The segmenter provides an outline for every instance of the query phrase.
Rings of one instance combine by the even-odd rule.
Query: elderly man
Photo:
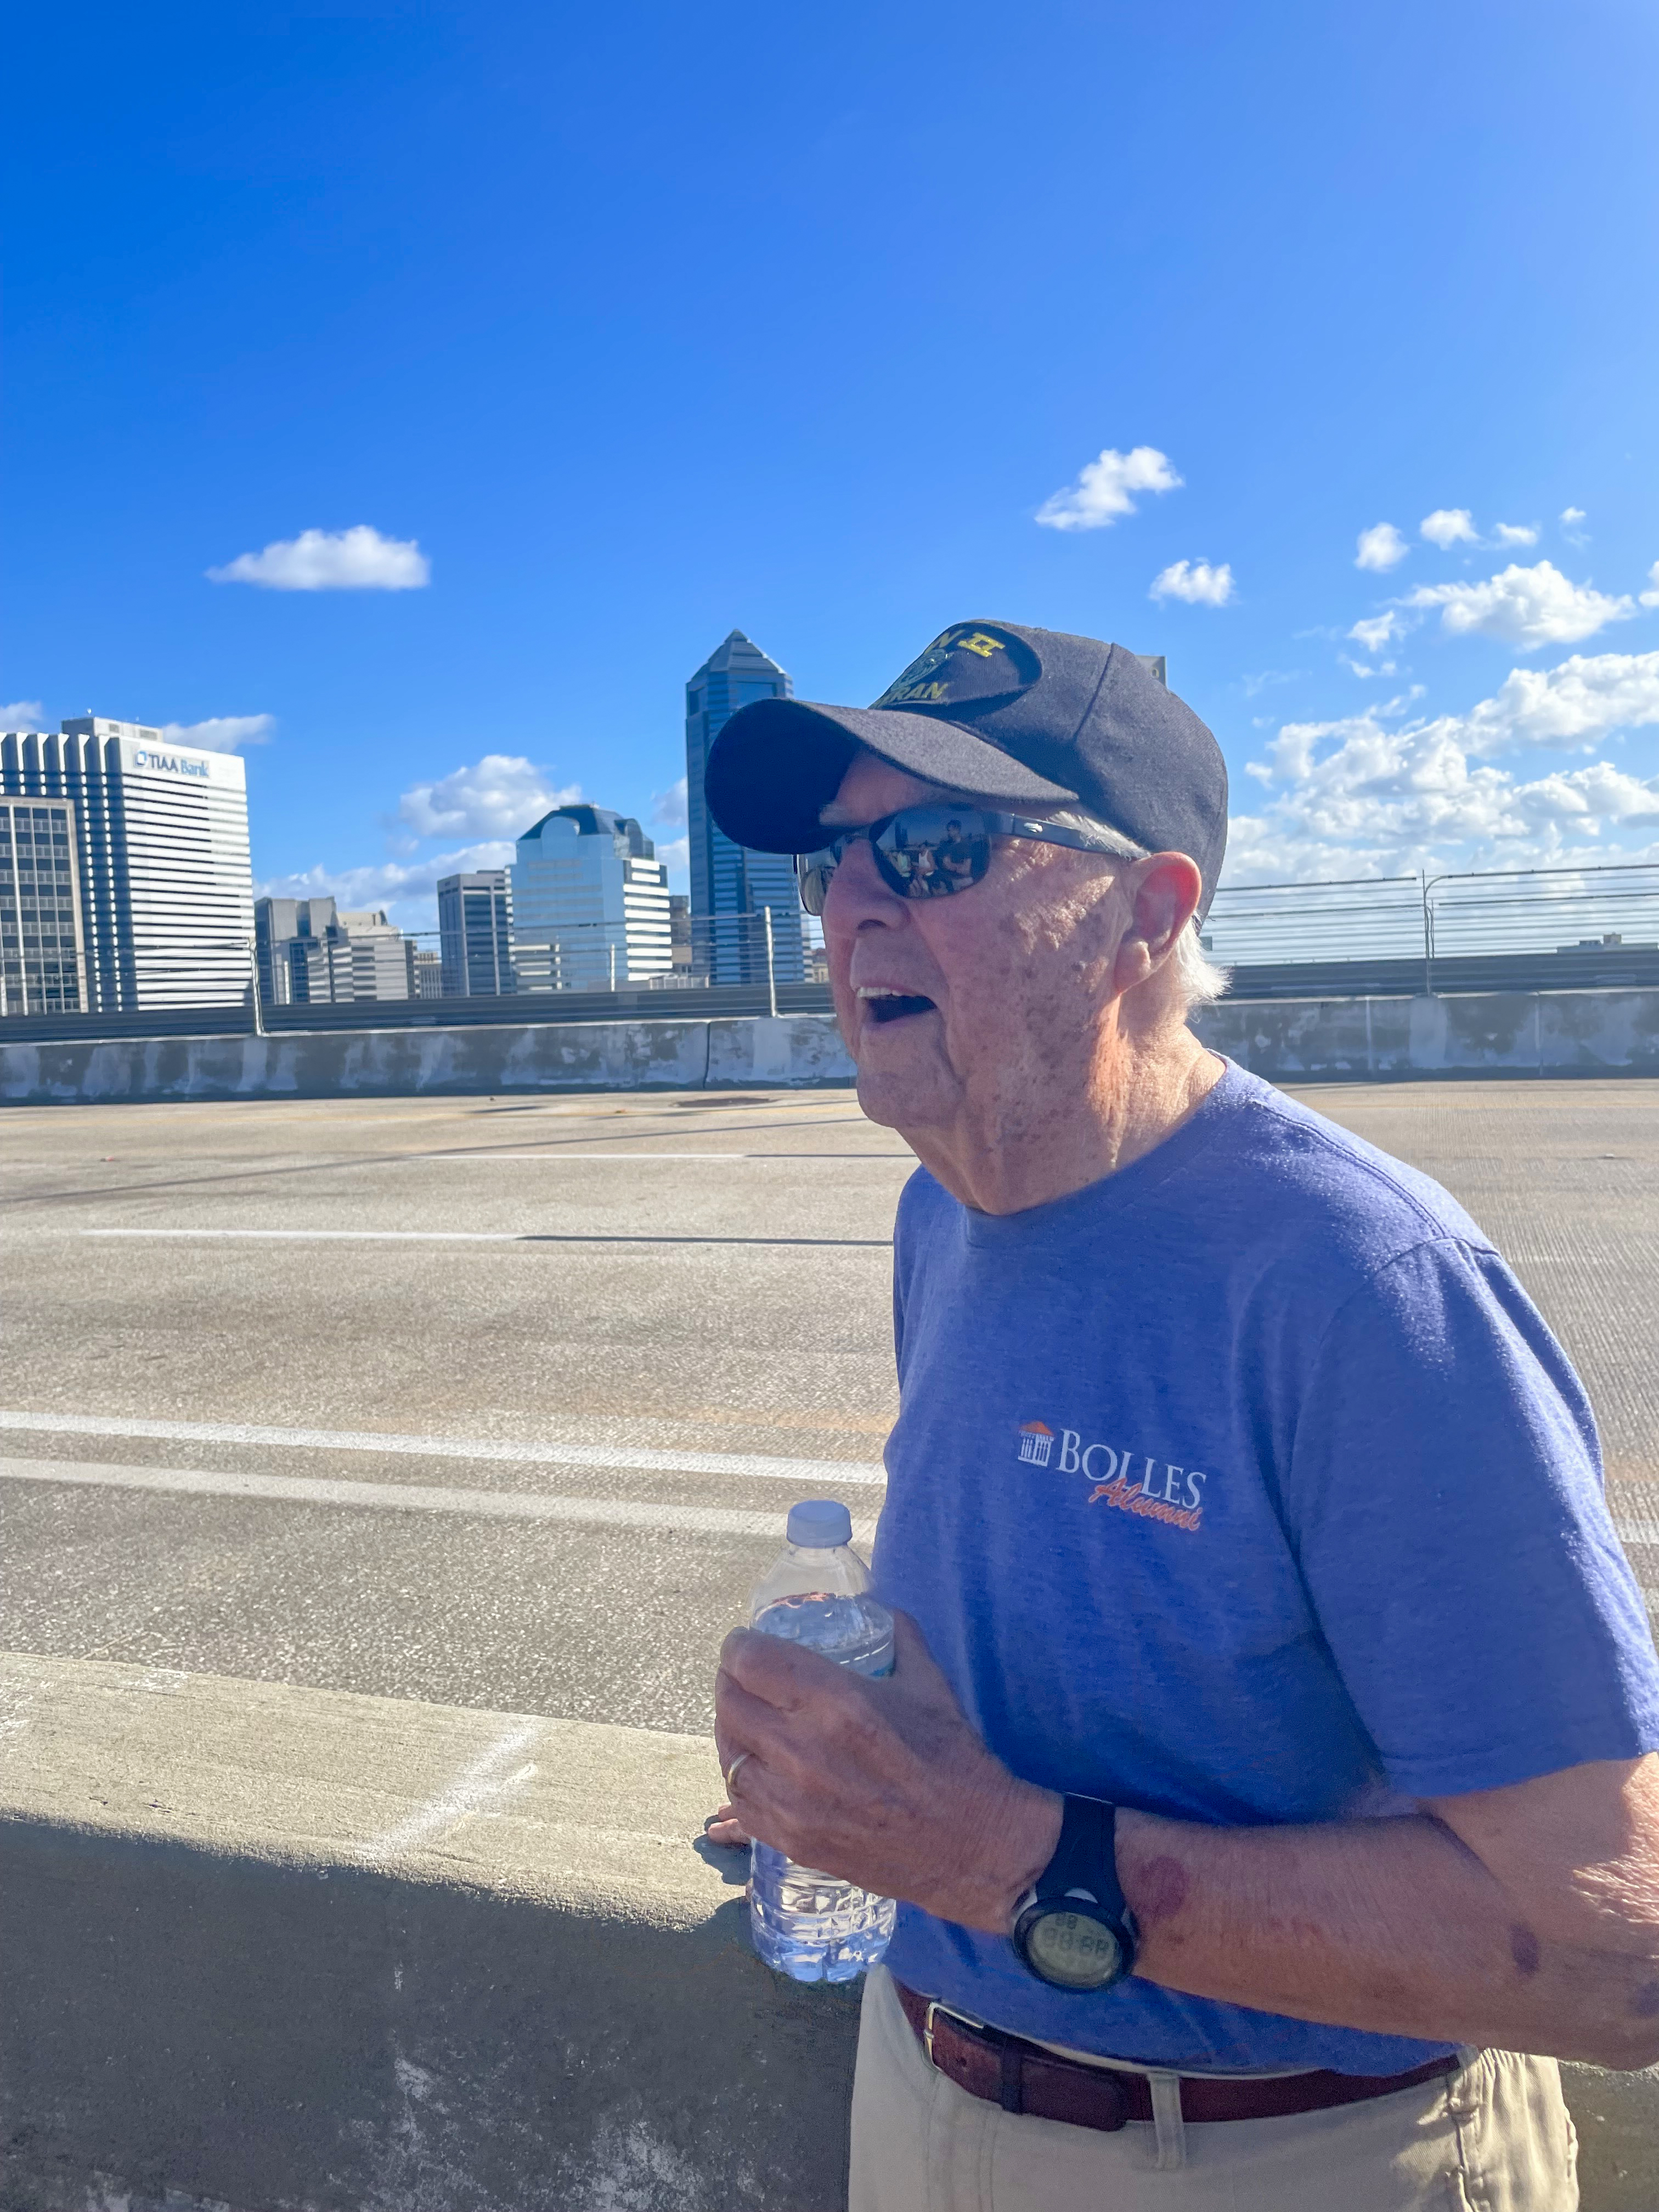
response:
[[[722,1651],[716,1730],[730,1789],[717,1837],[758,1836],[803,1862],[902,1901],[895,1942],[866,1988],[852,2123],[854,2212],[1396,2212],[1406,2206],[1571,2212],[1574,2144],[1553,2056],[1635,2068],[1659,2059],[1659,1692],[1644,1613],[1606,1512],[1591,1411],[1560,1348],[1480,1229],[1436,1186],[1202,1048],[1186,1017],[1213,981],[1196,940],[1225,843],[1225,773],[1212,736],[1136,656],[1093,641],[989,622],[948,629],[870,710],[763,702],[736,714],[714,746],[706,787],[714,818],[744,845],[799,853],[804,898],[823,919],[838,1014],[868,1115],[902,1133],[921,1160],[898,1212],[895,1304],[901,1396],[874,1572],[901,1618],[896,1674],[874,1682],[746,1631]],[[890,855],[951,839],[969,849],[919,901]]]

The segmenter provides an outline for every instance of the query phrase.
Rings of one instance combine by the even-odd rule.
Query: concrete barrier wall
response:
[[[542,1090],[683,1090],[848,1083],[854,1073],[831,1017],[799,1014],[772,1018],[684,1019],[434,1030],[297,1032],[267,1038],[212,1036],[48,1044],[0,1044],[0,1103],[37,1104],[138,1100],[465,1094]],[[1221,1002],[1194,1022],[1205,1041],[1272,1079],[1333,1079],[1491,1073],[1659,1073],[1659,990],[1428,998]]]
[[[852,1069],[832,1021],[824,1016],[707,1020],[665,1020],[439,1029],[298,1032],[264,1037],[209,1036],[49,1044],[0,1044],[0,1102],[17,1103],[116,1102],[138,1100],[499,1093],[529,1090],[676,1090],[851,1080]]]
[[[89,1662],[0,1657],[0,2205],[35,2212],[841,2212],[856,2013],[854,1992],[787,1983],[758,1963],[748,1944],[743,1859],[700,1842],[720,1784],[713,1744],[700,1739]]]
[[[1204,1011],[1194,1025],[1206,1042],[1273,1079],[1485,1074],[1659,1073],[1659,990],[1473,994],[1451,997],[1224,1001]]]
[[[742,1862],[700,1841],[720,1784],[712,1743],[698,1738],[16,1654],[0,1659],[0,2205],[19,2212],[844,2212],[856,1995],[789,1984],[759,1965],[747,1943]],[[1583,2146],[1583,2212],[1650,2212],[1659,2199],[1659,2080],[1571,2067],[1565,2078]]]

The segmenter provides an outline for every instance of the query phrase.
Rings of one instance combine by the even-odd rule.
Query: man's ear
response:
[[[1115,984],[1120,994],[1146,980],[1173,952],[1202,895],[1202,878],[1194,862],[1186,854],[1171,852],[1154,854],[1126,868],[1122,884],[1130,903],[1131,915],[1118,951]]]

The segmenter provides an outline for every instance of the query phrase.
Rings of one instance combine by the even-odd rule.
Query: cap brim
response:
[[[822,842],[820,811],[834,796],[855,752],[861,747],[913,775],[969,796],[1029,806],[1075,801],[1077,792],[1048,781],[962,726],[929,715],[884,708],[857,708],[772,698],[743,707],[720,730],[710,750],[704,791],[715,823],[735,842],[754,850],[793,854],[811,851]]]

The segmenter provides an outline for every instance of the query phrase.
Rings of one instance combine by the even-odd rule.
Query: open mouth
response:
[[[883,987],[860,987],[857,995],[873,1024],[884,1026],[912,1016],[935,1011],[934,1002],[924,994],[902,993]]]

